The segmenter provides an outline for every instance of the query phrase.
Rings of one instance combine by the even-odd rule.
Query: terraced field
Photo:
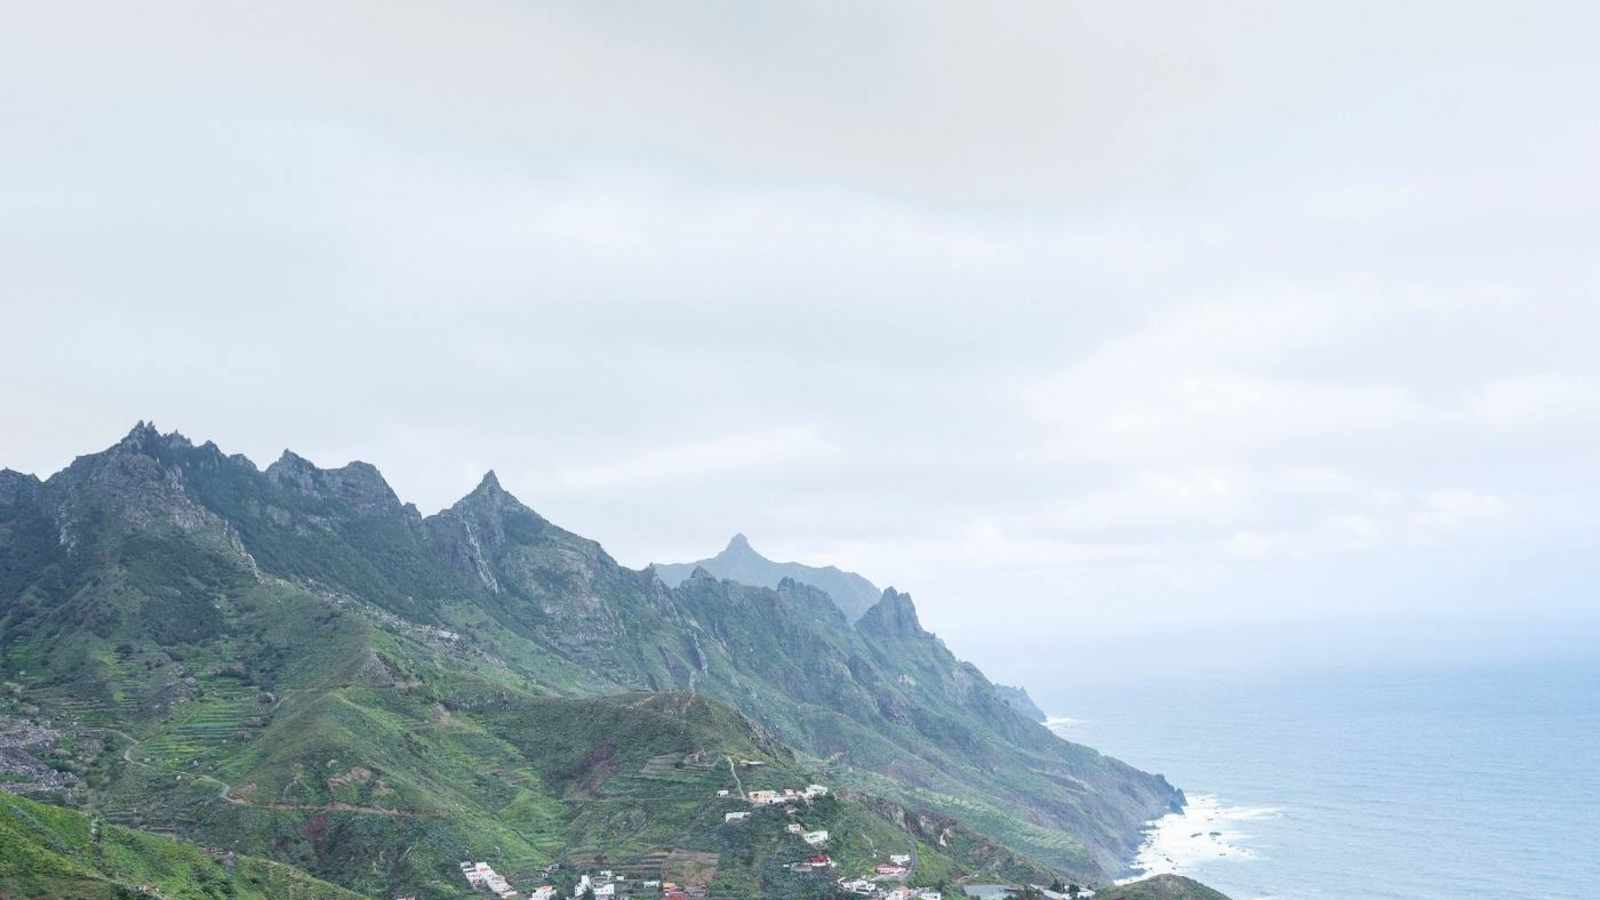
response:
[[[670,753],[651,757],[636,772],[613,775],[601,787],[601,796],[609,798],[679,802],[688,801],[717,802],[717,790],[731,787],[726,771],[718,769],[714,763],[678,753]]]
[[[65,723],[87,726],[103,727],[136,721],[143,716],[144,698],[139,686],[130,680],[126,686],[117,688],[109,697],[92,698],[74,695],[69,687],[52,687],[28,692],[27,699],[48,713],[57,717]]]
[[[248,741],[253,721],[259,721],[271,705],[259,702],[259,692],[249,686],[229,686],[206,689],[203,698],[176,705],[172,711],[172,717],[161,725],[157,733],[143,741],[140,752],[149,764],[177,768],[205,768],[215,764],[232,749]]]

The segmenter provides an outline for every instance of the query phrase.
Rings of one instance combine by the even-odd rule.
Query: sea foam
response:
[[[1196,865],[1220,860],[1247,860],[1257,857],[1256,852],[1245,845],[1250,835],[1234,826],[1239,823],[1280,817],[1282,813],[1277,807],[1226,806],[1214,795],[1196,794],[1190,796],[1183,811],[1166,815],[1150,822],[1144,832],[1144,840],[1132,865],[1137,874],[1120,882],[1124,883],[1159,874],[1184,874],[1192,871]],[[1048,716],[1044,724],[1060,737],[1068,738],[1070,729],[1084,724],[1083,720],[1065,716]]]
[[[1209,863],[1219,859],[1248,860],[1256,857],[1256,852],[1244,844],[1250,836],[1236,827],[1236,823],[1279,817],[1282,811],[1272,807],[1225,806],[1213,795],[1196,794],[1189,797],[1189,802],[1182,812],[1169,814],[1151,822],[1133,865],[1138,874],[1124,882],[1159,874],[1185,874],[1202,862]]]

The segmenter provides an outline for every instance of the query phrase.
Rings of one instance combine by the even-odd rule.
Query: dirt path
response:
[[[725,756],[732,776],[735,782],[739,795],[742,800],[748,800],[747,796],[743,788],[742,783],[737,773],[735,764],[731,756]]]

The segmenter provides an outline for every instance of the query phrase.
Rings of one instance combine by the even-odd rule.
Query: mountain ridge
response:
[[[492,471],[456,505],[424,518],[365,463],[324,470],[289,452],[265,472],[245,458],[140,424],[126,439],[41,481],[14,476],[0,487],[0,673],[21,683],[30,705],[78,717],[84,727],[114,726],[138,742],[87,763],[107,772],[87,796],[198,838],[258,841],[319,809],[367,835],[352,845],[303,836],[255,848],[348,882],[347,853],[402,851],[406,821],[434,821],[438,836],[388,869],[350,883],[367,890],[441,884],[440,860],[490,839],[532,865],[587,847],[636,854],[645,840],[671,840],[702,853],[722,845],[703,801],[686,797],[679,806],[611,804],[605,793],[653,783],[653,764],[606,734],[622,724],[659,754],[734,753],[837,785],[854,834],[888,839],[874,801],[920,816],[948,817],[974,838],[926,854],[965,871],[996,864],[1020,875],[1031,866],[1098,880],[1123,871],[1145,821],[1182,803],[1182,794],[1160,779],[1058,738],[1014,711],[976,667],[960,661],[918,622],[910,597],[890,588],[853,624],[825,591],[791,578],[765,589],[701,573],[671,588],[654,571],[623,568],[595,541],[558,528],[503,490]],[[722,850],[722,878],[779,895],[787,877]],[[132,763],[147,745],[155,768],[180,764],[230,789],[161,785]],[[528,745],[526,735],[555,722],[572,738]],[[483,736],[470,752],[454,746],[453,720]],[[526,795],[516,813],[500,808],[505,798]],[[675,696],[697,697],[710,706],[683,706]],[[502,821],[522,823],[516,833],[494,831]],[[973,849],[993,843],[1015,856]]]

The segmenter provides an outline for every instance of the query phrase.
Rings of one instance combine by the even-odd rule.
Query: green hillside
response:
[[[0,762],[0,777],[118,823],[283,861],[360,892],[443,897],[466,895],[458,861],[487,858],[516,884],[538,879],[549,865],[607,865],[641,874],[687,869],[717,896],[811,896],[826,892],[829,878],[786,868],[809,853],[774,809],[731,827],[723,815],[746,808],[738,791],[824,783],[835,792],[798,812],[806,829],[827,828],[837,875],[863,874],[892,852],[915,853],[914,884],[967,878],[1108,880],[1134,851],[1142,824],[1181,803],[1182,795],[1161,779],[1059,738],[1011,708],[1003,692],[921,627],[909,597],[890,589],[852,625],[824,592],[790,580],[762,589],[695,573],[678,587],[617,564],[594,542],[549,523],[503,490],[492,475],[453,507],[427,519],[399,500],[368,464],[325,470],[289,453],[268,468],[142,425],[109,450],[81,458],[47,481],[0,471],[0,729],[28,735],[27,761]]]
[[[1229,900],[1226,896],[1192,879],[1174,875],[1160,875],[1127,884],[1104,889],[1096,893],[1097,900]]]
[[[0,792],[0,899],[53,898],[60,900],[111,900],[152,895],[175,900],[222,898],[273,900],[356,900],[360,895],[316,879],[291,867],[250,856],[214,852],[172,839],[98,822],[83,814]]]

